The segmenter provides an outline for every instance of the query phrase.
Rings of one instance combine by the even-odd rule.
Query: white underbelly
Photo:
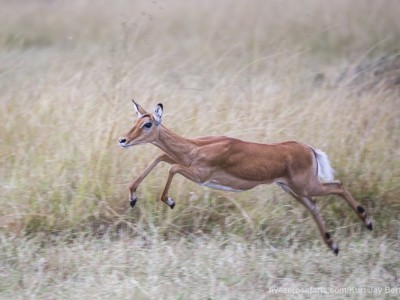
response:
[[[227,186],[219,184],[214,182],[207,181],[205,182],[200,184],[200,185],[205,186],[210,188],[219,190],[235,192],[240,192],[244,190],[242,190],[234,189],[234,188]]]

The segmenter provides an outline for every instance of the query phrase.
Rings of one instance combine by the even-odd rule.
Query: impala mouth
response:
[[[131,144],[122,143],[118,143],[118,145],[122,148],[128,148],[132,146]]]
[[[120,138],[118,141],[118,145],[122,148],[128,148],[132,146],[132,144],[128,143],[126,138]]]

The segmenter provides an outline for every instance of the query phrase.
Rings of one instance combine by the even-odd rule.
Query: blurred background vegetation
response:
[[[6,236],[35,237],[41,234],[72,237],[128,234],[132,237],[148,238],[156,236],[164,240],[204,238],[249,243],[267,242],[277,247],[322,244],[311,215],[276,186],[260,186],[247,192],[236,194],[206,189],[178,176],[173,181],[170,192],[177,204],[173,211],[158,200],[167,176],[167,166],[158,166],[138,188],[139,202],[133,210],[127,201],[129,185],[159,151],[150,144],[125,150],[117,147],[117,139],[129,129],[135,117],[131,97],[150,111],[159,101],[165,105],[164,125],[184,136],[226,135],[246,140],[267,143],[289,140],[296,140],[313,145],[327,152],[336,171],[336,177],[342,180],[357,199],[366,206],[374,221],[373,237],[398,244],[400,203],[400,20],[400,2],[387,0],[377,1],[356,0],[322,1],[313,0],[291,1],[270,0],[266,1],[121,1],[12,1],[0,0],[0,231]],[[316,200],[336,240],[361,241],[369,234],[345,202],[334,196]]]
[[[140,205],[132,210],[127,207],[127,186],[159,150],[147,145],[124,151],[115,146],[117,138],[129,129],[134,118],[130,100],[132,96],[150,111],[157,102],[163,102],[166,110],[165,125],[185,136],[220,134],[266,143],[292,139],[318,146],[329,153],[337,173],[359,200],[367,205],[377,223],[390,233],[395,220],[389,216],[398,209],[400,184],[399,139],[399,100],[400,62],[397,46],[400,39],[399,4],[394,1],[339,1],[329,4],[317,1],[286,2],[282,1],[238,1],[229,6],[226,1],[182,2],[170,1],[136,2],[117,1],[112,6],[106,1],[96,2],[30,1],[14,2],[2,1],[1,17],[3,24],[0,29],[1,73],[1,197],[2,220],[30,233],[40,230],[62,230],[100,224],[147,228],[152,224],[166,232],[177,231],[181,233],[216,229],[241,233],[249,231],[257,235],[272,231],[279,235],[281,230],[305,231],[298,223],[304,210],[274,187],[260,187],[242,194],[216,192],[195,186],[186,180],[175,179],[171,191],[178,203],[175,212],[169,212],[157,199],[166,178],[166,169],[159,166],[140,188]],[[331,226],[357,231],[360,225],[341,199],[321,200]]]

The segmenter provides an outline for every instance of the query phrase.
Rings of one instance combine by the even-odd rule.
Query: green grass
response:
[[[5,297],[76,298],[81,291],[90,298],[107,297],[130,298],[132,289],[143,298],[236,298],[263,298],[269,286],[287,287],[369,285],[398,286],[398,252],[400,200],[400,113],[399,86],[389,81],[399,75],[399,67],[386,72],[388,80],[377,80],[373,67],[365,70],[363,80],[352,80],[355,68],[367,62],[373,65],[382,57],[396,58],[400,29],[400,4],[395,1],[338,1],[326,3],[314,0],[294,1],[184,1],[129,2],[120,0],[111,5],[107,2],[0,2],[0,166],[0,187],[1,275],[0,295]],[[207,189],[176,175],[169,192],[177,204],[173,211],[158,200],[166,179],[167,165],[159,165],[138,188],[139,201],[133,210],[127,200],[129,184],[160,151],[149,144],[126,150],[117,147],[117,139],[129,130],[135,117],[131,101],[133,97],[149,111],[160,101],[164,104],[163,124],[183,136],[226,135],[247,140],[267,143],[295,140],[314,145],[328,153],[337,175],[356,198],[368,208],[374,222],[374,231],[369,233],[345,203],[337,197],[318,198],[317,203],[341,248],[340,256],[336,259],[323,244],[310,214],[276,186],[260,186],[247,192],[235,194]],[[337,80],[346,69],[350,70],[342,81]],[[72,258],[74,265],[66,266]]]

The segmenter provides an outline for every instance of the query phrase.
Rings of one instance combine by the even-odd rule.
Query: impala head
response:
[[[138,118],[134,123],[132,127],[129,132],[119,139],[119,146],[123,148],[128,148],[135,145],[153,142],[157,137],[157,133],[159,128],[161,124],[163,109],[163,105],[161,103],[157,105],[152,114],[147,113],[144,109],[133,100],[135,112]]]

